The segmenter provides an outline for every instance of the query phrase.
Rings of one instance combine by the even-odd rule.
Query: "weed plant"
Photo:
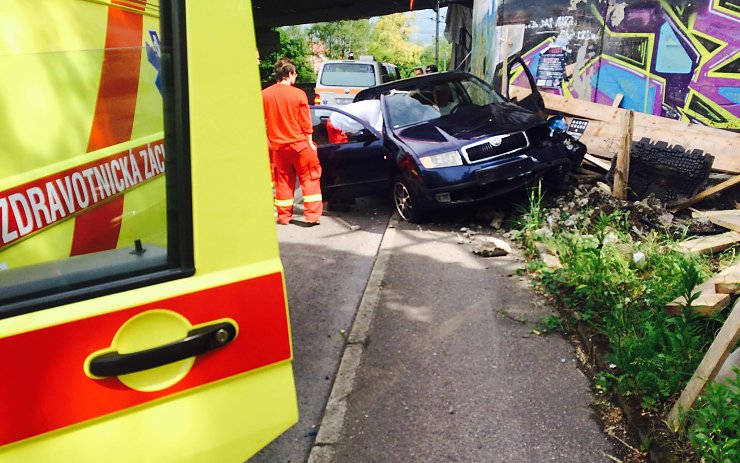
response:
[[[694,372],[724,320],[722,314],[706,317],[697,315],[690,305],[700,295],[694,288],[710,275],[711,261],[707,258],[687,256],[677,250],[676,241],[666,233],[652,232],[645,236],[632,236],[629,213],[618,210],[608,214],[584,211],[582,220],[571,227],[556,228],[550,233],[542,233],[542,226],[547,214],[542,205],[541,189],[530,191],[530,206],[522,216],[519,238],[523,241],[525,251],[534,253],[535,242],[544,242],[557,249],[563,268],[552,271],[540,266],[530,266],[529,270],[536,270],[536,282],[545,292],[555,295],[567,306],[574,319],[584,322],[607,338],[610,350],[606,357],[610,367],[609,371],[600,372],[595,379],[596,389],[615,390],[619,395],[636,397],[645,411],[661,414],[669,409]],[[718,415],[716,411],[706,410],[695,416],[692,430],[691,441],[701,452],[707,451],[719,457],[705,457],[707,462],[740,462],[737,455],[721,449],[740,447],[738,439],[737,388],[731,398],[725,389],[706,398],[703,403],[716,405],[722,401],[735,401],[735,414]],[[665,309],[666,304],[682,295],[684,303],[678,313],[670,314]],[[704,428],[718,421],[720,428],[710,432]]]
[[[735,463],[740,461],[740,369],[734,367],[735,379],[729,379],[727,383],[715,382],[708,385],[704,395],[699,397],[695,406],[689,414],[688,438],[692,445],[702,456],[702,461],[706,463]]]

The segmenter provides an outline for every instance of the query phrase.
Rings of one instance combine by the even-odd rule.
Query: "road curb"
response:
[[[306,463],[329,463],[333,461],[336,446],[341,438],[349,397],[354,385],[355,378],[379,301],[386,270],[395,236],[396,227],[399,221],[398,216],[394,214],[390,219],[385,231],[366,287],[358,307],[339,367],[319,428],[317,436]]]

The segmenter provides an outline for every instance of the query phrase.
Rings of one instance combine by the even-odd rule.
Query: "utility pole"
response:
[[[435,11],[436,15],[435,20],[435,66],[439,71],[439,16],[440,4],[439,0],[435,0]]]

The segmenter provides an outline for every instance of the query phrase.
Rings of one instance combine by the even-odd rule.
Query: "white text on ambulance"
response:
[[[163,140],[141,146],[21,185],[0,193],[0,247],[7,245],[23,237],[91,207],[106,199],[129,190],[146,181],[163,174],[165,169],[165,154]]]

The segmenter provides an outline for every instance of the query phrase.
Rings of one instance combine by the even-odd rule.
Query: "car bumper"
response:
[[[514,190],[520,189],[550,171],[557,169],[562,166],[568,167],[572,163],[567,157],[559,156],[549,156],[545,159],[538,159],[528,155],[519,155],[490,165],[486,163],[476,165],[460,166],[458,172],[449,171],[436,177],[426,175],[423,183],[418,183],[419,191],[427,204],[433,207],[440,207],[471,204],[487,200]]]

